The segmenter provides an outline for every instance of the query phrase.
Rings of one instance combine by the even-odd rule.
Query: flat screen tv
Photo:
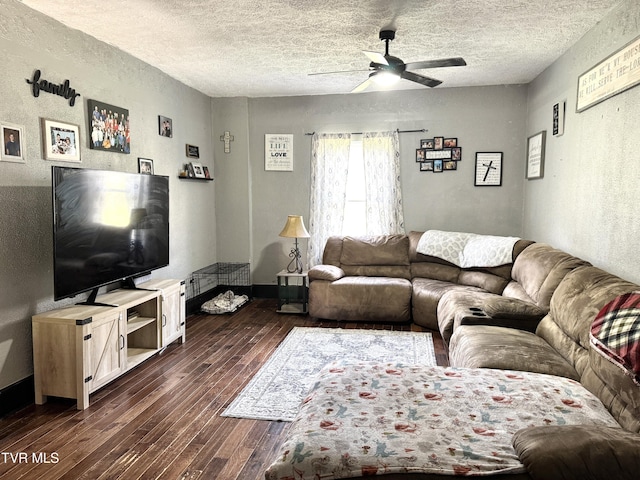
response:
[[[54,299],[58,300],[91,291],[87,303],[93,303],[100,287],[120,281],[126,286],[135,286],[134,278],[169,264],[169,178],[164,176],[53,166],[52,171],[54,267]]]

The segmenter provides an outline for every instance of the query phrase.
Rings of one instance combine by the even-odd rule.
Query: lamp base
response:
[[[287,267],[287,273],[302,273],[303,267],[301,260],[301,255],[298,246],[298,242],[296,237],[295,242],[295,246],[291,250],[289,257],[292,258]]]

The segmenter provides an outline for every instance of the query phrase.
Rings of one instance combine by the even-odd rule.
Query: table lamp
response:
[[[286,268],[289,273],[302,273],[303,269],[300,252],[298,246],[298,238],[309,238],[310,236],[304,225],[303,219],[301,215],[288,215],[287,221],[283,229],[279,235],[280,237],[293,238],[295,239],[295,243],[289,255],[292,259]]]

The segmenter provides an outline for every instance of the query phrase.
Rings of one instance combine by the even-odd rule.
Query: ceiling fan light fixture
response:
[[[400,79],[400,75],[390,71],[376,71],[378,72],[373,72],[370,76],[372,80],[378,85],[384,87],[388,87],[392,86],[397,83]]]

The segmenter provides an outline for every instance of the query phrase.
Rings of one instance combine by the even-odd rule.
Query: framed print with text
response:
[[[502,180],[502,174],[503,152],[476,152],[475,175],[474,186],[501,186]]]
[[[528,179],[538,179],[543,178],[544,174],[545,147],[546,137],[546,131],[541,131],[528,138],[527,147],[527,154],[526,177]]]

